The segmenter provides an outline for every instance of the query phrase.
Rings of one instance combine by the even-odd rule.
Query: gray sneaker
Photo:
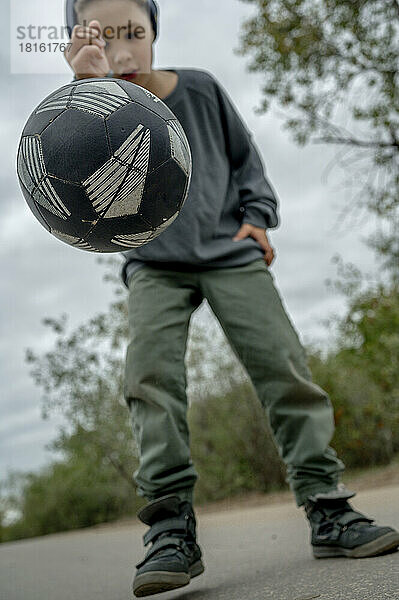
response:
[[[373,525],[374,519],[368,517],[354,509],[348,501],[356,493],[342,490],[325,493],[321,493],[308,497],[305,506],[306,514],[311,527],[311,542],[314,558],[326,558],[342,556],[354,558],[360,558],[374,556],[394,550],[399,546],[399,533],[393,527]]]
[[[144,523],[151,526],[143,537],[145,547],[152,541],[151,546],[142,561],[136,564],[137,571],[132,584],[133,592],[136,597],[141,597],[167,591],[187,585],[193,577],[197,576],[205,570],[201,559],[202,553],[200,548],[196,541],[196,520],[194,511],[190,502],[181,500],[177,495],[169,494],[148,503],[138,514],[138,518]]]

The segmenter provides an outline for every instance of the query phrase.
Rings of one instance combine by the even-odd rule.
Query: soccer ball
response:
[[[176,219],[187,197],[191,179],[192,163],[190,147],[182,126],[171,110],[155,95],[134,83],[110,78],[95,78],[80,80],[66,85],[47,96],[31,114],[23,130],[17,156],[17,173],[23,194],[33,214],[48,231],[63,242],[86,251],[99,252],[119,252],[144,245],[158,236]]]

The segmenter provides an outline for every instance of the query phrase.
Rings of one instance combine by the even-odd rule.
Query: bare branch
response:
[[[312,139],[312,143],[326,143],[344,145],[349,145],[361,147],[373,147],[386,148],[395,147],[399,148],[398,142],[369,141],[361,140],[351,137],[351,138],[328,136],[327,135],[319,138]]]

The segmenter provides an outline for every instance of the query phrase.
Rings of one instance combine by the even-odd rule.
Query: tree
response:
[[[67,332],[67,315],[63,314],[58,318],[43,318],[42,323],[57,335],[53,350],[39,357],[29,348],[26,352],[26,362],[34,367],[29,371],[37,385],[43,389],[42,408],[42,416],[47,419],[52,411],[58,411],[63,415],[68,426],[61,429],[59,437],[48,448],[62,452],[70,458],[75,452],[70,440],[79,433],[79,440],[85,435],[88,446],[97,448],[109,463],[133,488],[132,471],[137,464],[137,452],[134,446],[131,433],[129,415],[123,395],[124,373],[123,353],[127,338],[127,310],[125,298],[112,302],[107,312],[98,314],[72,332]],[[119,265],[119,260],[112,258],[105,262],[115,268]],[[105,281],[116,277],[111,273],[106,273]],[[116,290],[116,295],[121,295],[120,285]]]
[[[391,282],[385,283],[365,278],[354,265],[344,263],[339,257],[335,257],[339,276],[337,282],[328,281],[328,286],[346,296],[348,308],[343,316],[333,315],[324,322],[334,335],[327,356],[321,358],[321,353],[314,350],[310,353],[310,365],[315,381],[330,394],[335,411],[336,429],[333,442],[339,449],[345,463],[354,466],[370,465],[390,462],[399,450],[399,286]]]
[[[219,323],[211,311],[207,302],[205,302],[191,320],[187,345],[186,361],[187,375],[187,392],[189,403],[205,401],[216,393],[221,397],[248,380],[248,376],[242,365],[229,344]]]
[[[399,0],[242,0],[255,6],[256,14],[243,23],[237,54],[250,56],[249,70],[263,74],[262,101],[256,112],[263,113],[268,110],[272,99],[287,110],[284,123],[299,144],[314,143],[334,144],[341,148],[335,160],[347,169],[347,183],[360,187],[351,205],[373,212],[385,225],[370,241],[395,279],[399,277],[399,119],[398,66],[399,44]]]
[[[399,428],[399,284],[367,281],[364,286],[364,278],[358,269],[351,265],[345,265],[340,257],[335,257],[338,267],[339,279],[335,282],[328,281],[328,285],[345,295],[348,300],[348,309],[345,315],[341,317],[334,316],[326,321],[327,325],[335,324],[337,333],[336,340],[338,355],[354,368],[361,369],[366,372],[369,379],[385,394],[386,406],[386,417],[394,427]],[[399,450],[399,438],[396,444],[396,450]]]
[[[325,322],[335,336],[330,338],[330,349],[324,358],[314,349],[309,354],[313,377],[331,396],[335,410],[336,429],[333,441],[348,465],[372,464],[390,461],[399,448],[399,363],[399,157],[399,100],[398,85],[399,25],[399,0],[242,0],[255,6],[255,14],[243,24],[237,54],[250,56],[249,71],[263,73],[262,100],[257,112],[261,114],[269,110],[273,101],[283,109],[284,125],[299,145],[311,143],[333,145],[339,149],[334,161],[346,170],[346,185],[353,185],[357,192],[344,210],[347,215],[359,208],[376,217],[377,230],[366,242],[375,249],[382,267],[374,276],[363,274],[352,264],[345,265],[339,255],[334,258],[338,265],[339,280],[327,284],[346,296],[348,309],[343,317],[334,315]]]

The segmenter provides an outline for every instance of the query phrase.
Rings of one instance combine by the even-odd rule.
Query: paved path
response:
[[[230,510],[225,512],[197,512],[199,542],[204,552],[205,572],[185,587],[178,590],[152,596],[163,600],[314,600],[399,600],[399,552],[366,559],[337,558],[316,560],[312,557],[309,539],[310,530],[302,509],[297,509],[293,501],[280,505]],[[132,597],[130,587],[135,565],[143,556],[142,535],[148,528],[137,520],[134,524],[120,523],[0,545],[0,600],[126,600]],[[355,507],[376,519],[379,524],[391,525],[399,529],[399,486],[395,485],[357,494],[352,501]]]

